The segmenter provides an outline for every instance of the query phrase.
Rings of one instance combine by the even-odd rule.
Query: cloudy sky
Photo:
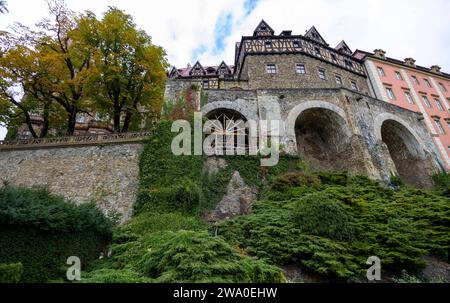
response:
[[[283,30],[292,30],[294,34],[304,34],[313,24],[332,47],[344,39],[352,50],[359,49],[371,51],[379,47],[387,51],[387,55],[399,59],[414,57],[418,65],[428,66],[439,64],[445,72],[450,72],[450,1],[446,0],[254,0],[169,0],[152,1],[132,0],[66,0],[69,7],[77,12],[92,11],[100,17],[108,6],[117,6],[133,16],[139,27],[147,31],[153,38],[154,43],[165,48],[170,64],[180,68],[199,59],[203,65],[218,65],[223,59],[230,65],[234,60],[234,43],[240,40],[241,35],[251,35],[261,19],[265,19],[278,35]],[[45,0],[7,0],[9,13],[0,16],[0,30],[6,30],[11,23],[18,22],[31,26],[47,15],[47,6]],[[5,130],[0,128],[0,139],[4,137]]]

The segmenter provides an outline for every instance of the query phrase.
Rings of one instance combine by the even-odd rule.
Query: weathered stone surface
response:
[[[204,164],[204,169],[205,173],[209,176],[212,176],[216,174],[222,169],[226,168],[227,164],[225,160],[226,159],[214,157],[208,157]]]
[[[139,155],[142,148],[142,144],[117,144],[119,145],[95,146],[97,145],[72,148],[68,147],[28,150],[9,150],[0,151],[0,179],[14,185],[27,187],[36,186],[46,186],[52,193],[60,195],[79,203],[94,201],[107,215],[111,215],[115,212],[119,213],[123,222],[130,218],[132,211],[132,205],[135,199],[138,183],[138,165]]]
[[[237,170],[235,171],[227,187],[227,192],[220,202],[218,203],[212,217],[216,220],[221,220],[235,217],[239,215],[248,215],[251,211],[251,204],[256,200],[257,196],[257,189],[247,186]]]

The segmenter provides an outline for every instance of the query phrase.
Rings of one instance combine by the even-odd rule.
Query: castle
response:
[[[404,61],[387,58],[383,50],[376,50],[374,54],[357,50],[353,53],[344,40],[333,49],[313,26],[305,35],[293,35],[291,31],[282,31],[279,35],[263,20],[255,29],[252,36],[243,36],[240,42],[236,43],[234,65],[228,65],[223,61],[217,66],[202,66],[200,61],[183,69],[172,68],[166,85],[165,98],[167,103],[185,98],[209,119],[256,121],[282,121],[276,133],[285,152],[300,155],[313,169],[347,171],[354,174],[366,175],[375,179],[389,181],[392,175],[400,175],[408,184],[420,187],[432,187],[431,176],[450,167],[449,153],[450,141],[447,135],[450,131],[449,105],[450,101],[450,75],[443,73],[437,65],[429,69],[415,65],[415,61],[409,58]],[[449,122],[445,130],[442,121]],[[437,105],[432,107],[430,99]],[[421,80],[426,87],[421,87]]]

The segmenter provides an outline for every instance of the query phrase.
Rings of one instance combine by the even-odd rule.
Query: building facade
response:
[[[354,55],[359,59],[364,60],[371,87],[376,98],[396,105],[403,108],[422,114],[424,124],[430,133],[447,169],[450,169],[450,81],[450,74],[443,73],[440,67],[436,65],[429,68],[418,66],[413,58],[407,58],[403,61],[387,57],[385,51],[381,50],[375,50],[374,53],[370,53],[357,50]]]
[[[332,49],[314,26],[304,35],[293,35],[291,31],[283,31],[278,35],[263,19],[251,36],[244,36],[236,45],[234,65],[202,66],[199,62],[182,69],[173,68],[170,72],[165,94],[166,103],[184,98],[190,102],[196,102],[196,108],[202,111],[209,120],[234,120],[255,121],[260,124],[275,121],[281,122],[276,130],[269,125],[268,134],[272,137],[277,136],[284,152],[297,154],[314,169],[344,171],[354,174],[364,175],[389,182],[393,175],[399,175],[409,184],[420,187],[432,187],[432,175],[440,172],[446,163],[438,150],[423,121],[423,115],[419,112],[387,102],[376,94],[367,67],[367,57],[353,53],[344,40]],[[255,134],[248,133],[249,140],[258,140]]]

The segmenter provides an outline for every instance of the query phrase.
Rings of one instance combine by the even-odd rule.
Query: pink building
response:
[[[374,95],[379,99],[422,114],[423,116],[423,122],[429,131],[448,171],[450,168],[450,74],[443,73],[438,65],[427,68],[416,65],[414,59],[408,58],[402,61],[386,57],[384,50],[376,50],[372,53],[357,50],[354,55],[359,59],[363,59],[369,77],[371,89]]]

